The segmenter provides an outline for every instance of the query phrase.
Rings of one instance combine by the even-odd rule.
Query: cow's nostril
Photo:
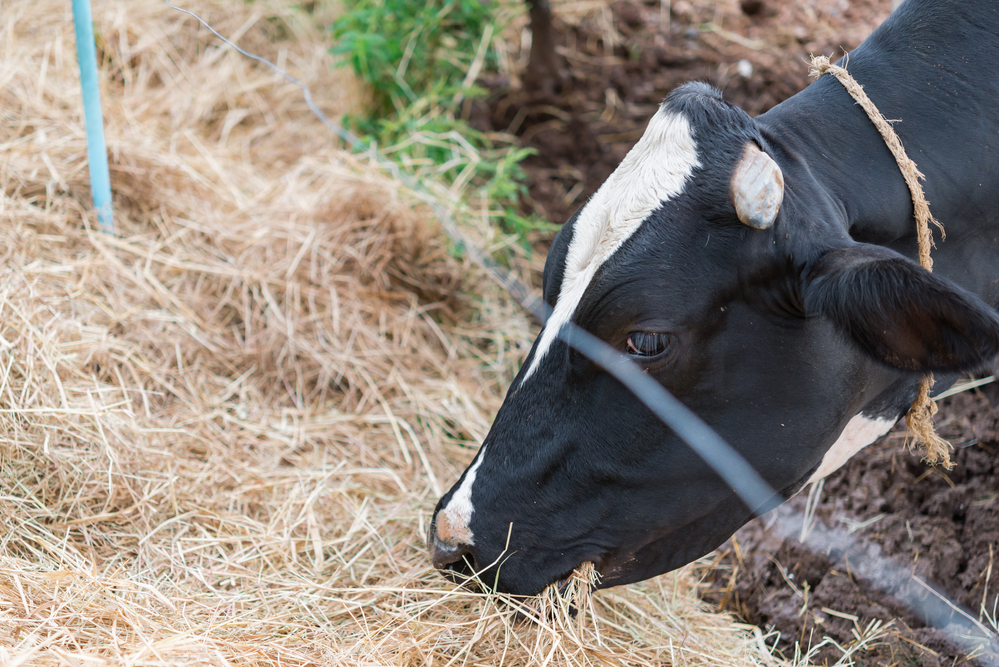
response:
[[[463,544],[451,545],[444,544],[435,539],[431,547],[431,556],[436,569],[470,576],[474,570],[474,560],[471,553],[470,545]]]
[[[427,538],[427,543],[433,564],[436,569],[453,579],[471,576],[475,570],[475,562],[471,550],[471,545],[454,538],[448,539],[442,539],[437,528],[437,516],[431,523]]]

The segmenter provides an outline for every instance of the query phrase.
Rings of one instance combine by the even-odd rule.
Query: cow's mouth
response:
[[[573,572],[570,573],[560,578],[552,585],[559,596],[564,597],[568,594],[572,579]]]
[[[574,605],[578,603],[593,591],[600,587],[601,574],[594,561],[585,561],[547,587],[536,597],[543,598],[550,597],[554,601],[564,601]]]
[[[561,619],[574,618],[586,603],[588,597],[598,586],[600,575],[593,561],[587,561],[557,579],[538,594],[522,601],[518,601],[518,616],[525,619],[530,619],[543,624],[557,622]]]
[[[476,576],[477,573],[469,557],[464,556],[453,562],[441,568],[438,568],[438,572],[452,583],[461,585],[472,588],[484,586],[482,581]]]
[[[517,609],[516,618],[520,620],[532,620],[543,623],[549,623],[559,617],[574,617],[584,605],[589,595],[600,587],[600,573],[595,563],[591,561],[587,561],[555,578],[553,582],[534,595],[500,595],[499,601]],[[451,582],[471,591],[490,592],[495,591],[494,582],[488,581],[488,575],[476,571],[468,560],[464,558],[437,571]]]
[[[557,590],[561,595],[570,592],[573,587],[577,587],[581,590],[589,591],[597,588],[602,577],[599,569],[597,563],[592,560],[587,560],[576,567],[566,575],[558,580],[555,585]]]

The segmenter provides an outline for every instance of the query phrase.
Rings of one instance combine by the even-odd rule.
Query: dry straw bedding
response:
[[[428,210],[377,169],[337,148],[291,85],[220,46],[191,19],[154,0],[96,1],[94,8],[119,237],[93,233],[70,5],[52,0],[19,0],[0,4],[0,524],[0,665],[109,664],[565,665],[574,664],[767,665],[761,637],[705,610],[696,598],[690,571],[594,595],[572,622],[563,612],[540,623],[516,621],[508,604],[447,585],[430,567],[422,538],[434,501],[470,460],[532,336],[525,317],[467,263],[453,256]],[[319,102],[332,117],[358,103],[359,90],[344,71],[330,68],[320,19],[279,3],[208,3],[187,4],[243,45],[279,62],[311,84]]]

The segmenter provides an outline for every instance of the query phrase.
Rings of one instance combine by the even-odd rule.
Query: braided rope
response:
[[[933,263],[930,250],[935,246],[929,227],[930,221],[940,230],[942,238],[946,237],[943,225],[932,216],[920,183],[925,177],[906,153],[898,136],[890,123],[880,112],[864,91],[863,87],[843,67],[833,64],[827,56],[812,56],[809,75],[816,79],[827,73],[832,74],[864,110],[883,138],[887,146],[894,156],[911,194],[917,228],[919,264],[928,271],[932,271]],[[918,393],[906,416],[907,426],[915,441],[923,445],[924,459],[930,465],[941,465],[949,470],[953,465],[950,459],[950,444],[936,433],[932,420],[938,409],[928,394],[934,381],[931,373],[921,379]]]

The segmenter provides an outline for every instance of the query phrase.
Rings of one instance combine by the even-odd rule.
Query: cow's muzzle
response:
[[[472,546],[452,537],[443,539],[438,528],[438,515],[435,514],[431,522],[427,537],[427,545],[434,567],[445,576],[455,582],[463,582],[473,575],[476,570],[474,557],[471,550]]]

